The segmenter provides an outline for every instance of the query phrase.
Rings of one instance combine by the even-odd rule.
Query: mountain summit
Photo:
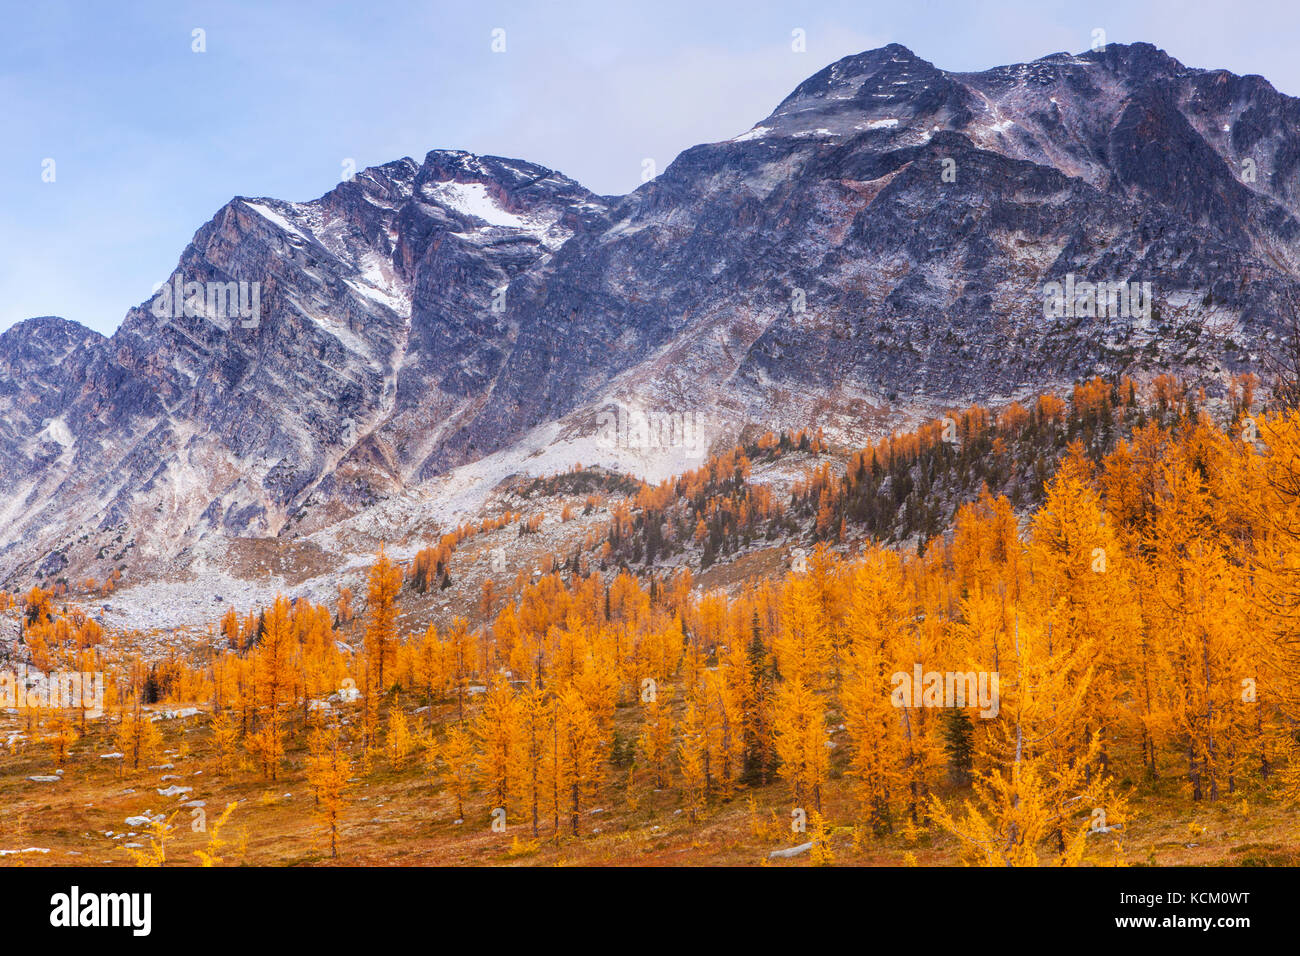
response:
[[[1003,402],[1095,374],[1181,372],[1217,395],[1230,375],[1252,368],[1300,277],[1300,104],[1259,78],[1188,68],[1146,43],[974,72],[950,74],[894,44],[838,61],[803,82],[765,119],[731,140],[689,148],[659,177],[623,197],[598,197],[562,174],[527,162],[442,149],[365,170],[311,203],[236,197],[196,232],[170,280],[200,289],[194,308],[137,306],[109,339],[57,318],[32,319],[0,335],[0,581],[97,573],[128,562],[138,578],[214,565],[231,539],[274,536],[347,553],[347,534],[409,530],[421,517],[452,521],[510,473],[559,471],[578,461],[660,478],[701,460],[708,443],[664,449],[600,440],[602,411],[691,416],[708,440],[731,441],[745,428],[821,428],[830,439],[855,443],[955,405]],[[1145,312],[1111,309],[1116,297],[1049,314],[1047,289],[1149,288]],[[231,312],[221,299],[256,283],[257,315]]]

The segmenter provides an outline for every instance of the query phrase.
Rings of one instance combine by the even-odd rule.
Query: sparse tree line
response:
[[[918,549],[949,527],[959,507],[975,499],[985,487],[1008,497],[1017,512],[1040,506],[1046,483],[1071,442],[1080,441],[1091,460],[1098,461],[1120,441],[1151,422],[1170,428],[1183,418],[1195,419],[1206,398],[1171,375],[1155,377],[1143,401],[1136,383],[1124,375],[1107,382],[1097,377],[1076,386],[1067,400],[1045,393],[1027,407],[1015,401],[996,414],[977,405],[907,432],[893,434],[849,457],[847,467],[837,468],[826,458],[782,501],[764,484],[749,481],[752,467],[796,453],[819,456],[829,449],[820,432],[769,433],[711,459],[700,468],[654,486],[645,485],[612,517],[601,557],[601,567],[649,566],[695,547],[703,569],[757,542],[804,536],[810,541],[843,542],[851,529],[887,544],[914,542]],[[1253,402],[1254,376],[1243,375],[1233,379],[1228,405],[1234,419]]]

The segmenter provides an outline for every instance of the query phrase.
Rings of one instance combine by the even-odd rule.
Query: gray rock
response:
[[[798,856],[811,850],[814,845],[812,841],[792,847],[771,851],[768,856],[771,858],[790,858]]]

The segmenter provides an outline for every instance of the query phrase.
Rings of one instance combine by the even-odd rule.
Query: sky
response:
[[[640,184],[645,158],[662,171],[685,147],[733,137],[770,113],[799,82],[840,57],[897,41],[945,70],[974,70],[1090,48],[1096,28],[1111,42],[1151,41],[1189,66],[1262,74],[1284,93],[1300,96],[1300,59],[1294,52],[1300,9],[1294,1],[946,2],[935,0],[765,2],[554,0],[547,2],[237,2],[48,1],[7,5],[0,52],[0,331],[31,315],[61,315],[108,334],[171,273],[192,235],[235,195],[312,200],[338,184],[350,161],[359,169],[443,147],[524,159],[560,170],[600,194],[625,193]],[[795,50],[795,30],[803,30],[804,50]]]

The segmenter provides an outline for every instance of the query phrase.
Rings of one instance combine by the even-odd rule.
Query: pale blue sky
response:
[[[554,0],[545,3],[427,2],[55,2],[8,5],[0,41],[0,95],[6,132],[0,139],[0,329],[32,315],[59,314],[108,333],[170,273],[191,235],[235,194],[311,200],[336,184],[349,157],[359,168],[442,147],[523,158],[561,170],[599,193],[622,193],[637,186],[646,156],[663,169],[684,147],[734,136],[768,114],[799,81],[841,56],[897,41],[945,69],[972,70],[1090,47],[1092,29],[1103,27],[1112,43],[1147,39],[1192,66],[1263,74],[1285,93],[1300,95],[1299,6],[1293,2],[914,2],[765,2]],[[794,28],[806,30],[807,53],[793,53],[789,39]],[[506,53],[491,52],[491,32],[506,29]],[[191,52],[193,29],[206,30],[206,53]],[[55,160],[55,182],[42,182],[42,162]]]

